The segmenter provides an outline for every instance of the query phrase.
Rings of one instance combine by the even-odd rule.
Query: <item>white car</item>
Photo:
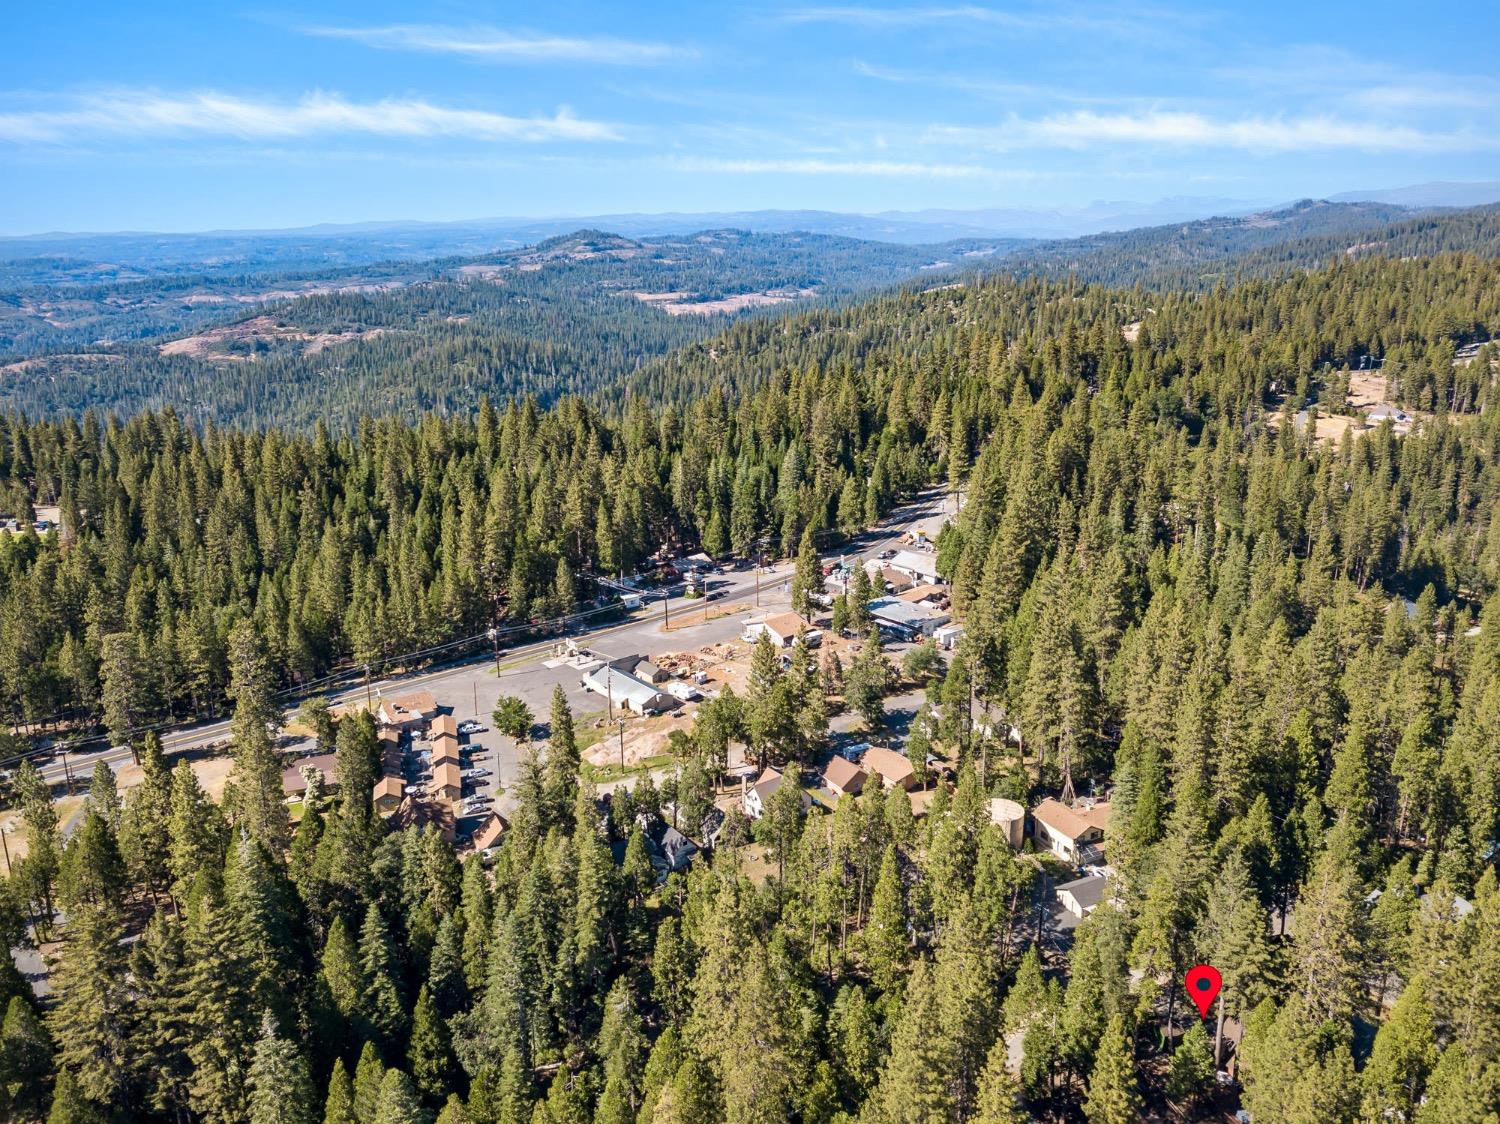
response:
[[[463,770],[462,774],[465,778],[472,779],[476,779],[490,776],[491,774],[489,770],[482,768],[474,768],[476,769]]]
[[[487,731],[485,727],[480,722],[473,720],[468,720],[458,725],[457,729],[458,733],[468,735]]]

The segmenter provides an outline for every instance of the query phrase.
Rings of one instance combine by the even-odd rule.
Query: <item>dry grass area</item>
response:
[[[30,358],[0,365],[0,375],[20,374],[52,364],[87,364],[95,362],[123,362],[123,356],[106,353],[78,353],[76,354],[61,354]]]
[[[706,623],[724,617],[748,611],[751,607],[749,603],[735,603],[703,602],[703,608],[681,609],[671,617],[669,625],[659,626],[659,631],[671,633],[676,630]]]
[[[777,289],[733,295],[715,300],[702,301],[689,299],[694,295],[686,292],[652,293],[636,292],[632,294],[637,300],[654,305],[671,315],[695,315],[732,314],[749,308],[775,305],[814,295],[817,290],[807,288],[803,289]]]
[[[302,342],[304,354],[312,354],[338,343],[374,338],[385,333],[386,329],[375,328],[359,332],[335,333],[315,333],[279,323],[271,316],[258,316],[250,319],[159,344],[156,350],[163,355],[178,355],[239,361],[253,359],[255,353],[239,354],[224,350],[236,344],[251,345],[284,341]]]
[[[686,707],[670,715],[627,719],[624,728],[623,761],[626,768],[636,767],[666,754],[669,735],[675,729],[687,730],[690,725],[691,708]],[[604,720],[607,727],[599,740],[582,753],[584,760],[597,767],[620,766],[622,759],[621,741],[617,726]]]
[[[1314,424],[1314,437],[1317,442],[1340,445],[1351,431],[1357,433],[1363,429],[1362,420],[1340,415],[1328,415],[1319,411]]]
[[[1350,407],[1360,410],[1369,410],[1383,403],[1388,389],[1388,380],[1384,375],[1373,371],[1356,371],[1350,373],[1347,400]]]
[[[495,264],[471,264],[458,267],[455,273],[459,278],[465,280],[476,280],[502,284],[505,267]]]
[[[0,851],[0,869],[4,868],[4,854],[8,852],[11,863],[18,863],[26,856],[25,828],[17,808],[0,812],[0,830],[5,836],[5,846]],[[65,824],[82,809],[84,802],[83,795],[70,795],[54,802],[60,824]]]

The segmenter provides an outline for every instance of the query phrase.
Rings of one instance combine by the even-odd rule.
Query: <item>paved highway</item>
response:
[[[695,645],[704,641],[699,628],[684,626],[669,633],[661,632],[662,608],[659,596],[626,619],[568,633],[580,644],[618,652],[661,650],[669,636]],[[883,523],[826,555],[827,559],[863,560],[897,546],[902,535],[921,527],[935,534],[939,515],[952,507],[948,494],[934,490],[892,513]],[[789,561],[756,574],[755,570],[731,571],[711,577],[712,605],[751,602],[759,585],[761,610],[784,610],[789,603],[787,590],[794,567]],[[473,673],[493,658],[486,653],[423,672],[373,681],[369,688],[372,697],[405,693]],[[91,752],[60,754],[41,766],[42,777],[52,785],[62,784],[70,773],[75,783],[85,783],[96,762],[104,760],[117,770],[132,759],[125,748],[107,748]],[[208,747],[228,739],[228,720],[185,727],[161,734],[165,751],[170,754]],[[549,658],[559,641],[556,637],[499,651],[502,664],[512,665],[526,657]],[[679,596],[667,598],[667,614],[680,623],[703,613],[705,601]],[[367,686],[361,682],[328,692],[330,704],[364,699]],[[756,611],[754,607],[736,616],[735,621]]]

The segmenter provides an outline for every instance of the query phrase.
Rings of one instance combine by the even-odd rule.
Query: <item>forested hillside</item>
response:
[[[518,251],[421,263],[394,263],[312,274],[191,275],[99,284],[26,284],[0,293],[0,355],[15,360],[1,369],[0,405],[33,413],[80,412],[90,407],[127,413],[173,405],[195,422],[309,428],[316,419],[338,429],[351,429],[360,417],[428,410],[471,412],[482,396],[535,395],[545,402],[605,386],[676,345],[709,337],[738,314],[819,300],[830,301],[891,285],[940,262],[977,261],[1015,245],[1014,240],[938,247],[904,246],[817,235],[776,235],[723,231],[640,242],[584,230]]]
[[[223,810],[145,745],[146,782],[120,803],[104,774],[65,844],[29,770],[20,775],[30,853],[6,887],[7,936],[60,903],[64,941],[51,1008],[39,1019],[16,979],[0,1042],[11,1119],[119,1119],[402,1121],[489,1124],[1088,1120],[1124,1124],[1151,1110],[1195,1118],[1217,1099],[1208,1035],[1183,1029],[1180,972],[1200,959],[1222,969],[1246,1106],[1257,1121],[1483,1120],[1500,1111],[1500,1011],[1484,983],[1500,973],[1500,616],[1500,403],[1488,357],[1455,367],[1453,345],[1492,339],[1500,325],[1500,264],[1476,256],[1346,259],[1330,269],[1201,293],[1147,294],[1060,281],[996,279],[738,326],[644,371],[617,405],[511,403],[473,416],[367,421],[349,436],[194,429],[168,411],[113,421],[6,418],[0,475],[11,505],[58,500],[65,531],[0,538],[0,691],[16,719],[135,703],[141,718],[233,701],[236,772]],[[520,809],[490,871],[416,829],[388,833],[369,806],[373,727],[347,718],[337,735],[341,794],[289,826],[267,737],[268,691],[334,665],[570,602],[588,571],[628,568],[665,541],[728,555],[767,534],[789,554],[816,528],[861,526],[907,492],[948,481],[967,502],[938,547],[968,637],[930,694],[924,735],[959,768],[918,822],[904,793],[844,798],[833,817],[805,814],[791,784],[755,830],[770,859],[752,870],[735,813],[709,862],[655,885],[635,812],[662,806],[654,783],[601,808],[578,778],[577,744],[563,707],[521,778]],[[1014,855],[988,817],[987,796],[1031,797],[1114,786],[1107,846],[1120,894],[1081,924],[1065,958],[1032,944],[1034,864]],[[743,699],[719,700],[679,743],[683,768],[664,783],[683,830],[698,830],[726,742],[743,737],[775,763],[816,753],[825,735],[784,719],[828,704],[855,668],[817,670],[800,647],[787,670],[763,666]],[[1401,360],[1396,391],[1424,412],[1410,436],[1381,426],[1336,448],[1269,419],[1367,355]]]
[[[1213,284],[1219,278],[1236,276],[1239,259],[1270,247],[1304,246],[1293,255],[1304,266],[1320,266],[1348,246],[1351,234],[1384,227],[1412,217],[1408,209],[1388,204],[1366,203],[1332,203],[1320,200],[1305,200],[1282,210],[1117,231],[1017,248],[1008,255],[1004,264],[1017,272],[1057,278],[1070,277],[1117,286],[1169,284],[1173,287]],[[1461,236],[1457,244],[1439,246],[1427,251],[1478,249]],[[1318,239],[1316,248],[1306,243]]]
[[[543,406],[564,395],[616,394],[644,364],[695,362],[694,344],[711,340],[736,319],[779,318],[814,303],[831,306],[903,284],[920,289],[962,284],[996,271],[1176,292],[1320,267],[1344,256],[1410,256],[1452,251],[1496,255],[1496,207],[1394,221],[1410,212],[1385,204],[1307,202],[1283,211],[1024,245],[1005,239],[928,246],[894,245],[819,235],[775,235],[722,231],[633,241],[600,231],[581,231],[521,249],[474,257],[377,264],[315,273],[194,274],[95,284],[59,277],[46,284],[0,286],[0,353],[13,359],[0,369],[0,406],[38,416],[100,409],[128,414],[171,406],[191,422],[309,429],[319,419],[336,431],[350,430],[365,416],[473,411],[481,397],[535,396]]]

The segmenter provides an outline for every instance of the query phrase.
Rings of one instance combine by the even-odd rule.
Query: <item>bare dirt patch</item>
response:
[[[1354,409],[1365,410],[1371,409],[1385,402],[1388,388],[1388,379],[1382,374],[1372,371],[1356,371],[1350,373],[1347,400],[1348,405]]]
[[[97,362],[119,362],[123,360],[122,356],[106,353],[78,353],[33,357],[17,361],[0,366],[0,375],[19,374],[56,364],[87,364]]]
[[[697,315],[732,314],[748,308],[772,306],[815,295],[815,288],[799,289],[774,289],[734,295],[714,300],[692,300],[692,294],[676,292],[655,294],[638,292],[632,294],[637,299],[654,305],[671,315]]]
[[[1130,343],[1136,342],[1139,336],[1143,321],[1137,320],[1124,325],[1121,329],[1121,335],[1125,342]]]
[[[459,278],[465,280],[476,280],[503,284],[503,275],[506,267],[495,264],[471,264],[458,267],[456,273]]]
[[[165,357],[178,355],[239,361],[254,359],[254,345],[285,341],[302,342],[304,354],[313,354],[335,344],[372,338],[386,333],[386,329],[378,328],[343,333],[317,333],[280,323],[272,316],[258,316],[250,319],[159,344],[156,350]],[[238,345],[253,349],[240,354],[229,349]]]
[[[668,738],[673,728],[686,730],[687,726],[680,717],[666,715],[647,719],[627,719],[624,728],[623,761],[626,768],[636,767],[667,753]],[[601,739],[583,752],[583,758],[596,767],[620,766],[622,755],[620,734],[617,727],[610,725]]]

